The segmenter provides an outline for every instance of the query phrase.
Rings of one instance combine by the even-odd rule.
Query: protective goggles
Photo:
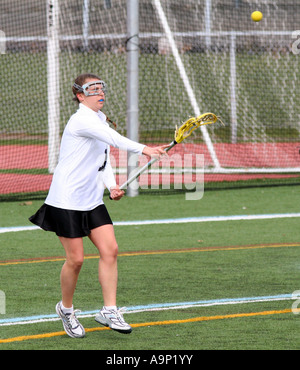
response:
[[[103,92],[105,94],[107,93],[107,89],[106,84],[105,82],[101,80],[99,80],[95,81],[89,82],[81,86],[75,83],[74,84],[73,86],[80,92],[83,92],[85,96],[88,96],[99,95]]]

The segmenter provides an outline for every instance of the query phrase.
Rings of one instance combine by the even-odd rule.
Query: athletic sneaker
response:
[[[56,306],[56,311],[62,320],[64,328],[64,329],[69,336],[73,338],[80,338],[85,336],[85,331],[83,327],[79,322],[75,314],[76,312],[80,312],[80,310],[75,310],[70,314],[64,314],[64,313],[61,308],[61,300]]]
[[[122,313],[124,310],[124,308],[119,309],[115,310],[109,310],[104,307],[97,314],[96,313],[95,320],[101,324],[109,327],[112,329],[121,333],[125,333],[126,334],[131,333],[132,329],[130,325],[126,323],[123,317]]]

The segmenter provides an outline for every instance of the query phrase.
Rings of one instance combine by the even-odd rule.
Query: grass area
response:
[[[298,218],[278,218],[267,220],[207,222],[200,223],[122,226],[114,226],[120,250],[118,300],[120,306],[131,306],[163,303],[290,294],[299,289],[299,261],[300,235]],[[300,344],[298,317],[291,312],[292,300],[282,301],[223,305],[125,314],[126,319],[135,326],[132,334],[125,336],[99,327],[92,317],[80,319],[88,331],[84,340],[75,340],[59,334],[63,329],[59,321],[1,327],[0,349],[68,349],[133,350],[266,349],[298,349]],[[19,260],[17,264],[0,265],[0,289],[6,293],[6,315],[0,315],[0,319],[18,317],[53,314],[55,305],[60,298],[59,275],[63,260],[63,251],[56,236],[52,233],[37,230],[12,233],[0,233],[0,261]],[[208,191],[199,201],[186,201],[184,195],[143,195],[136,198],[125,197],[119,202],[105,201],[114,221],[229,215],[299,212],[300,186],[275,188]],[[101,293],[97,278],[98,258],[94,255],[96,250],[86,237],[85,246],[86,259],[81,272],[76,291],[74,305],[83,311],[96,310],[101,306]],[[0,227],[30,225],[28,218],[43,202],[34,200],[32,203],[16,202],[1,202]],[[1,339],[40,334],[40,338],[1,344]],[[61,257],[56,260],[40,261],[38,257]],[[48,333],[52,333],[53,337],[43,337]]]

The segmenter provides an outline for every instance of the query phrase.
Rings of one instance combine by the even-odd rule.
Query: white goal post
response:
[[[59,91],[60,93],[59,64],[60,49],[59,42],[59,0],[47,0],[47,32],[48,36],[47,47],[47,68],[48,112],[48,167],[49,173],[53,173],[58,161],[60,137],[60,100]]]
[[[179,53],[174,39],[160,1],[161,0],[152,0],[155,7],[162,25],[174,57],[187,93],[191,103],[194,110],[194,114],[198,117],[201,113],[195,95],[190,83]],[[207,130],[205,126],[201,126],[200,128],[212,159],[216,170],[220,169],[220,165],[213,146],[212,142],[210,138]]]

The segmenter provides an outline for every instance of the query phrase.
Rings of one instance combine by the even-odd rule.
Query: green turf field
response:
[[[119,276],[118,305],[130,308],[142,307],[139,313],[128,312],[125,317],[134,329],[131,335],[123,335],[101,327],[94,321],[93,314],[80,319],[87,332],[85,339],[73,339],[65,335],[60,320],[21,324],[21,320],[35,316],[46,318],[55,314],[55,306],[60,298],[59,273],[64,260],[63,251],[56,236],[51,233],[38,230],[0,233],[0,290],[5,293],[5,313],[0,313],[0,349],[87,349],[110,350],[147,350],[260,349],[277,350],[300,349],[299,316],[292,312],[293,298],[281,299],[300,289],[300,240],[299,217],[283,218],[278,217],[271,219],[237,220],[155,224],[114,226],[119,246]],[[203,198],[197,201],[186,201],[184,194],[174,195],[143,195],[136,198],[124,198],[119,202],[105,201],[114,221],[155,220],[213,216],[284,214],[299,212],[300,186],[282,186],[284,187],[206,191]],[[86,259],[81,272],[75,295],[74,305],[84,313],[97,311],[102,304],[100,289],[97,280],[98,259],[96,250],[86,237],[85,242]],[[41,205],[42,201],[33,201],[31,205],[24,202],[1,202],[0,207],[0,228],[31,225],[27,219]],[[180,308],[170,309],[170,304],[181,305]],[[155,305],[157,311],[149,311],[150,305]],[[186,303],[201,302],[197,305]],[[258,296],[264,298],[257,302]],[[208,301],[206,307],[202,301]]]

